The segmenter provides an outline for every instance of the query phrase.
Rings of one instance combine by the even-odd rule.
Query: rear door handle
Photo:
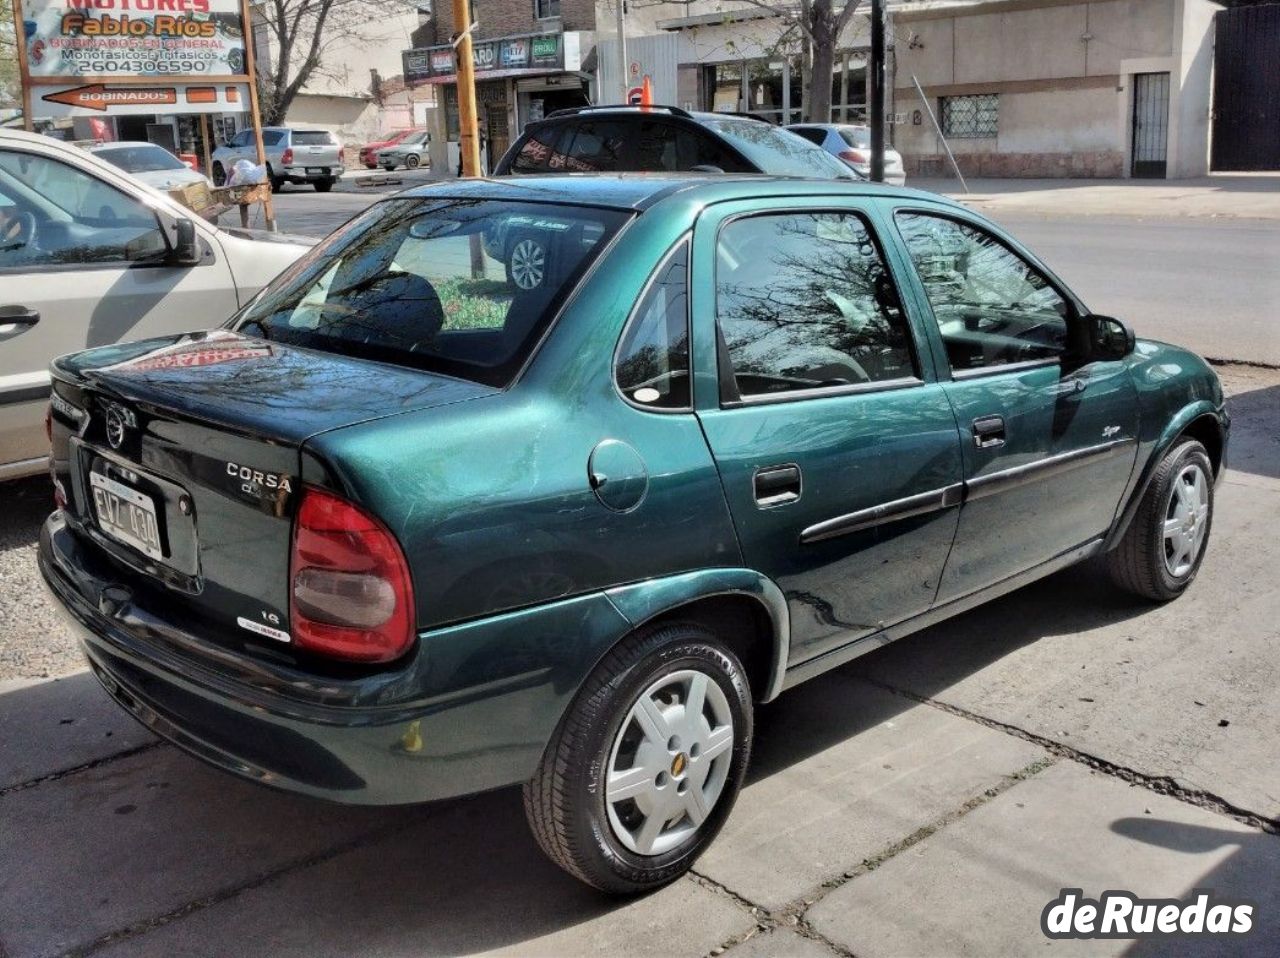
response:
[[[0,325],[11,325],[34,326],[40,321],[40,315],[38,311],[23,305],[13,304],[0,306]]]
[[[972,432],[975,446],[980,449],[992,449],[1004,446],[1006,441],[1005,421],[1001,415],[991,415],[975,419],[972,424]]]
[[[800,468],[793,463],[761,468],[756,471],[753,480],[754,495],[758,506],[765,508],[788,504],[799,499],[802,491],[802,478]]]

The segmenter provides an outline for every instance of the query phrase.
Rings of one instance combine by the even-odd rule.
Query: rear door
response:
[[[954,417],[919,335],[901,305],[896,277],[877,236],[875,212],[854,200],[762,201],[717,205],[700,218],[695,233],[693,294],[696,370],[718,369],[716,378],[696,373],[696,407],[718,467],[746,563],[780,583],[792,616],[791,665],[802,663],[930,607],[957,524],[961,474],[959,438]]]
[[[133,193],[94,170],[65,162],[55,152],[11,142],[0,150],[0,363],[0,477],[38,468],[49,447],[42,423],[49,392],[48,364],[56,357],[82,348],[221,323],[238,308],[235,286],[221,250],[207,243],[204,262],[194,267],[166,265],[164,256],[167,246],[158,221],[141,192]]]
[[[942,602],[962,596],[1069,552],[1102,535],[1109,528],[1135,461],[1139,405],[1135,386],[1125,362],[1070,360],[1082,350],[1084,309],[1036,263],[986,225],[951,210],[903,208],[893,216],[914,270],[912,283],[927,314],[944,376],[943,388],[954,407],[963,439],[966,497],[959,528],[938,598]]]

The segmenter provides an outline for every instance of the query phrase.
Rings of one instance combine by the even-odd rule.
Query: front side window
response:
[[[616,374],[619,390],[636,404],[659,409],[687,409],[690,405],[689,331],[688,316],[688,242],[682,242],[663,263],[632,318],[619,347]]]
[[[992,138],[998,134],[999,99],[998,93],[942,97],[940,103],[941,120],[944,135],[951,138]]]
[[[65,163],[37,155],[4,150],[0,152],[0,268],[17,268],[139,262],[162,258],[168,247],[154,214],[146,205],[91,175]]]
[[[896,221],[929,300],[953,370],[964,371],[1059,357],[1067,350],[1071,306],[1036,268],[982,228],[934,214],[898,213]]]
[[[851,213],[823,212],[755,216],[732,221],[720,231],[716,265],[716,305],[721,361],[730,363],[739,399],[808,390],[899,380],[916,375],[907,320],[879,249],[862,217]]]
[[[278,278],[237,320],[237,329],[264,339],[434,371],[496,385],[508,383],[592,261],[626,220],[626,213],[595,208],[443,198],[396,199],[377,204],[345,226]]]

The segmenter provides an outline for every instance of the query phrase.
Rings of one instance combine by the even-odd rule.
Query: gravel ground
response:
[[[40,525],[52,507],[48,481],[44,476],[0,485],[0,589],[0,680],[45,678],[73,673],[84,668],[76,645],[41,584],[36,564],[36,550]],[[1262,449],[1280,442],[1280,370],[1230,364],[1217,368],[1232,402],[1233,432],[1230,462],[1238,468],[1253,460],[1274,461],[1274,449]]]

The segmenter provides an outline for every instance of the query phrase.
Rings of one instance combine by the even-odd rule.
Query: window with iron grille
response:
[[[999,108],[999,94],[975,95],[941,97],[941,120],[944,135],[951,138],[989,138],[997,136]]]
[[[534,0],[535,14],[535,19],[546,19],[560,16],[560,0]]]

